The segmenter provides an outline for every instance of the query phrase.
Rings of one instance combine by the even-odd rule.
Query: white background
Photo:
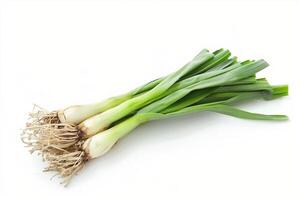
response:
[[[0,145],[0,199],[115,199],[257,199],[300,199],[300,187],[299,82],[299,34],[300,5],[299,1],[115,1],[2,1],[0,5],[0,107],[1,134]],[[122,93],[141,84],[176,70],[188,61],[204,47],[213,50],[224,47],[229,49],[241,59],[252,59],[265,58],[271,66],[259,74],[267,77],[274,84],[290,84],[290,97],[270,102],[257,101],[241,105],[245,109],[266,113],[282,113],[290,115],[290,122],[263,122],[242,120],[211,113],[194,114],[189,116],[146,124],[140,127],[120,142],[104,157],[90,162],[72,181],[67,188],[62,187],[57,179],[50,181],[51,174],[42,173],[43,164],[39,157],[29,154],[20,140],[20,134],[33,102],[51,110],[74,104],[84,104]]]

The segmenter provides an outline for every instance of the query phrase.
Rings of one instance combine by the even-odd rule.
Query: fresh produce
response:
[[[193,59],[177,71],[166,76],[153,81],[125,94],[94,104],[78,106],[72,106],[59,111],[47,112],[41,109],[31,114],[31,118],[24,131],[22,139],[30,148],[31,152],[37,151],[48,164],[46,171],[54,171],[64,178],[64,183],[68,183],[71,177],[83,167],[87,161],[101,156],[111,149],[114,144],[138,126],[146,122],[184,115],[194,112],[209,111],[244,119],[265,120],[288,120],[286,115],[265,115],[244,111],[233,106],[242,101],[254,99],[261,99],[270,100],[288,95],[288,85],[271,86],[265,78],[256,79],[256,73],[269,65],[263,60],[250,60],[239,62],[236,57],[231,58],[228,50],[221,49],[211,53],[207,50],[203,50]]]

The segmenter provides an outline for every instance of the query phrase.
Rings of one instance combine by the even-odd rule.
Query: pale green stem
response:
[[[75,125],[80,123],[86,119],[87,119],[95,115],[105,111],[118,105],[127,100],[131,99],[133,96],[129,93],[127,94],[126,94],[110,98],[103,101],[91,104],[83,105],[79,105],[71,106],[63,110],[59,111],[58,112],[58,116],[61,122],[64,123],[70,123]]]

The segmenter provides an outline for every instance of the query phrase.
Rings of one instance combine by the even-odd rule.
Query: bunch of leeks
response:
[[[40,108],[30,114],[30,118],[22,135],[23,142],[27,144],[31,152],[38,152],[48,164],[46,171],[55,171],[64,179],[63,183],[68,183],[71,177],[83,167],[87,161],[101,156],[111,149],[115,143],[134,129],[145,122],[184,115],[194,112],[209,111],[244,119],[263,120],[288,120],[286,115],[267,115],[249,112],[236,108],[234,104],[244,101],[255,99],[271,100],[288,95],[288,85],[271,86],[265,78],[256,79],[256,73],[267,67],[268,63],[263,60],[254,60],[238,61],[236,57],[231,57],[230,51],[221,49],[211,53],[204,49],[188,63],[178,70],[166,76],[157,79],[124,94],[96,103],[87,105],[71,106],[64,109],[50,112]]]

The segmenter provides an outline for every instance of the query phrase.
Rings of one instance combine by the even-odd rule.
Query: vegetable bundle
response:
[[[263,60],[254,60],[238,61],[236,57],[231,57],[231,53],[227,50],[221,49],[211,53],[207,49],[203,50],[189,62],[177,71],[146,84],[126,93],[94,104],[73,106],[61,110],[49,112],[38,107],[30,114],[30,118],[22,135],[22,140],[29,147],[31,152],[38,152],[47,163],[46,171],[56,171],[63,179],[63,183],[67,184],[72,176],[84,166],[87,161],[101,156],[110,150],[115,143],[138,126],[146,122],[184,115],[194,112],[207,111],[214,112],[239,118],[259,120],[288,120],[286,115],[267,115],[248,112],[232,106],[242,101],[257,99],[271,100],[288,95],[288,85],[271,86],[265,78],[256,79],[256,73],[267,67],[267,62]]]

